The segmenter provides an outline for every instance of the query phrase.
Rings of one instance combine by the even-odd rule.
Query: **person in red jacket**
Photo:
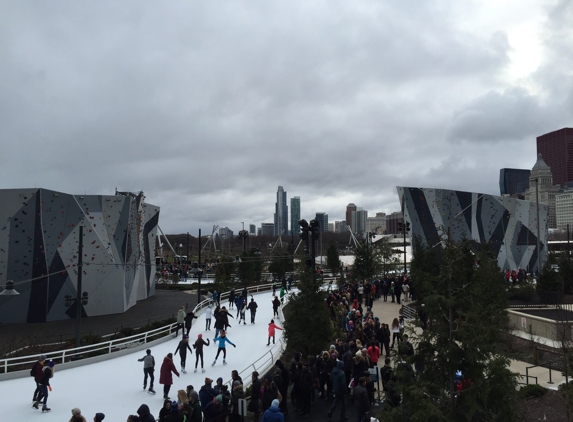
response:
[[[278,326],[274,323],[274,319],[271,319],[271,321],[268,326],[268,340],[267,347],[268,345],[269,347],[271,338],[272,336],[273,344],[275,344],[275,329],[283,330],[282,329],[282,328]]]
[[[381,353],[380,349],[373,340],[368,348],[367,352],[372,362],[373,366],[377,366],[378,361]]]
[[[165,358],[161,366],[160,373],[160,378],[159,383],[164,385],[164,399],[169,399],[168,395],[171,387],[173,383],[172,373],[174,373],[179,377],[180,375],[175,366],[173,362],[173,354],[169,353]]]

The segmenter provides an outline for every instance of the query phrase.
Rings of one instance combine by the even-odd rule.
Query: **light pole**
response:
[[[407,265],[406,246],[406,236],[408,231],[409,233],[410,229],[410,224],[409,222],[403,223],[405,222],[399,222],[398,225],[398,230],[403,233],[403,243],[404,263],[404,273],[406,276],[407,272]]]
[[[244,229],[244,222],[242,222],[243,227],[241,231],[239,233],[239,238],[242,239],[243,245],[243,254],[245,254],[246,250],[246,239],[249,238],[249,233],[245,230]]]

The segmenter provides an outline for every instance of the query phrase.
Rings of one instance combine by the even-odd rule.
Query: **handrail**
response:
[[[549,379],[548,384],[553,384],[552,377],[552,364],[561,361],[558,359],[546,363],[546,365],[548,365],[549,372]],[[530,377],[528,374],[530,369],[538,367],[546,368],[542,365],[533,365],[531,366],[526,367],[526,381],[528,385],[528,378]],[[537,383],[537,377],[533,377],[531,378],[536,378],[536,385]]]
[[[44,353],[47,358],[57,360],[63,363],[83,353],[110,353],[144,344],[157,339],[160,337],[165,337],[172,333],[176,327],[177,323],[173,323],[165,326],[142,333],[119,339],[110,340],[91,345],[77,347]],[[37,354],[26,356],[0,359],[0,373],[6,373],[15,367],[19,367],[25,365],[29,366],[37,360]],[[246,288],[250,293],[271,290],[274,283],[267,284],[251,286]],[[205,299],[198,304],[194,309],[194,313],[201,313],[208,304],[212,303],[212,299]],[[228,291],[224,294],[228,298]]]

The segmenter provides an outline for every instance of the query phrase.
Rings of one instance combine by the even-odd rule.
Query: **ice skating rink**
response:
[[[105,422],[125,421],[128,415],[136,413],[140,405],[146,403],[156,419],[163,404],[163,386],[159,384],[159,373],[164,356],[174,352],[181,338],[181,333],[178,338],[173,338],[151,348],[156,363],[154,391],[158,394],[152,395],[143,390],[143,363],[137,360],[145,355],[145,350],[106,361],[70,369],[59,370],[57,364],[54,376],[51,380],[52,392],[50,391],[47,406],[52,409],[47,414],[32,408],[32,398],[35,387],[34,379],[30,376],[14,380],[0,381],[0,421],[52,421],[64,422],[70,420],[72,408],[79,407],[88,422],[92,420],[96,412],[105,413]],[[247,324],[238,325],[238,318],[230,319],[231,328],[227,331],[227,336],[237,347],[227,344],[227,365],[223,365],[221,353],[216,366],[211,366],[218,347],[212,344],[215,331],[213,318],[210,331],[205,331],[205,322],[204,313],[195,319],[190,334],[190,345],[196,340],[198,334],[202,333],[205,340],[209,338],[212,345],[204,347],[205,373],[201,372],[200,365],[197,373],[193,373],[195,361],[195,353],[187,355],[186,374],[181,373],[179,378],[174,375],[174,382],[170,391],[170,397],[174,399],[178,390],[192,384],[197,391],[204,383],[205,376],[215,380],[221,376],[226,383],[230,379],[232,370],[242,371],[269,351],[273,345],[267,346],[267,330],[268,324],[273,316],[271,291],[253,295],[258,305],[255,324],[250,324],[250,311],[246,311],[245,317]],[[180,371],[180,360],[178,355],[173,357],[177,370]],[[284,332],[276,330],[276,342]],[[275,323],[282,328],[282,321],[275,318]],[[235,318],[237,309],[231,309],[230,312]],[[229,304],[221,302],[222,307]],[[249,378],[252,370],[248,370]]]

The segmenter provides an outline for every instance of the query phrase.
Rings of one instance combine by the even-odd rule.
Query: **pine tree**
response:
[[[287,340],[289,349],[301,351],[304,355],[315,354],[317,350],[321,350],[328,341],[332,338],[333,328],[329,315],[329,310],[326,304],[326,293],[320,290],[321,281],[309,268],[300,266],[297,271],[301,281],[297,285],[299,292],[292,295],[285,310],[284,333]]]
[[[359,243],[355,249],[355,258],[352,273],[352,278],[357,281],[364,281],[371,278],[379,273],[380,269],[380,258],[372,246],[365,242],[363,243]]]
[[[335,276],[341,272],[341,267],[342,267],[338,250],[338,248],[335,243],[331,243],[328,247],[326,251],[326,265]]]
[[[506,297],[500,270],[488,250],[484,248],[474,253],[467,242],[456,244],[449,242],[441,252],[441,258],[433,259],[428,255],[432,250],[416,248],[416,253],[427,254],[412,261],[412,272],[416,277],[414,282],[419,295],[418,300],[424,304],[424,310],[430,322],[427,329],[420,334],[418,330],[412,332],[411,339],[418,351],[408,361],[418,369],[415,381],[410,377],[403,377],[397,388],[403,399],[402,404],[391,413],[391,420],[481,421],[494,420],[515,421],[516,376],[508,370],[509,361],[498,353],[503,329],[507,326]],[[457,394],[453,376],[459,369],[467,381],[462,391]],[[435,262],[440,262],[440,272],[436,274]]]

